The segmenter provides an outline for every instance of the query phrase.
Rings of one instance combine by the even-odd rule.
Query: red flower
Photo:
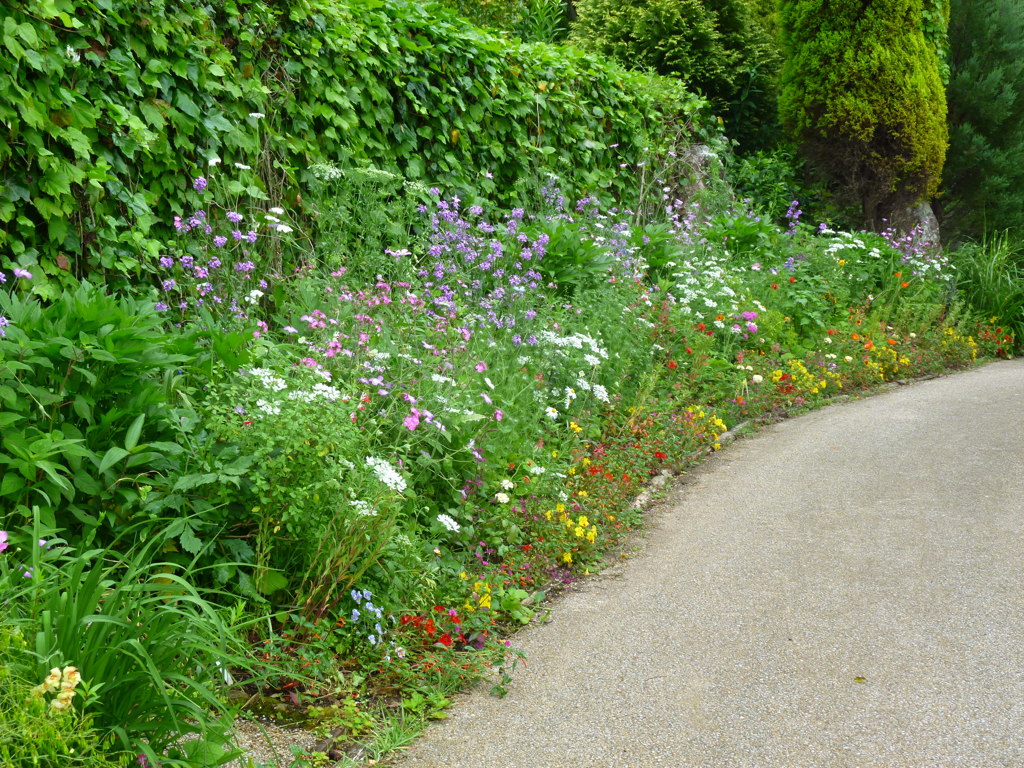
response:
[[[796,278],[791,276],[790,278],[789,276],[789,281],[790,283],[794,283],[796,282]]]
[[[672,360],[671,360],[667,362],[667,366],[670,370],[674,370],[677,369],[678,365],[676,361]]]
[[[772,282],[771,287],[773,290],[778,290],[779,287],[777,283],[773,283]]]
[[[688,354],[693,354],[693,352],[692,348],[688,347],[686,347],[685,350]]]
[[[436,632],[436,627],[434,623],[433,619],[428,619],[423,627],[427,635],[433,636]]]
[[[667,454],[664,454],[666,453],[660,451],[656,451],[654,455],[658,459],[663,460],[667,459]]]
[[[438,638],[438,642],[447,647],[451,646],[453,641],[451,636],[449,633],[445,633]]]

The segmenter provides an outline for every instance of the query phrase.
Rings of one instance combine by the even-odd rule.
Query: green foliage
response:
[[[593,56],[566,49],[502,41],[438,9],[404,0],[385,4],[370,0],[281,4],[226,2],[213,11],[201,2],[143,4],[119,0],[82,6],[70,0],[17,0],[4,22],[0,71],[0,121],[7,127],[0,137],[0,242],[23,265],[36,264],[52,279],[33,288],[55,296],[54,284],[90,274],[137,277],[171,237],[170,212],[194,208],[197,198],[188,181],[216,157],[228,165],[259,157],[258,165],[238,184],[255,196],[300,208],[312,161],[343,158],[400,173],[413,180],[437,181],[499,197],[510,195],[517,179],[549,167],[580,188],[625,191],[616,164],[637,159],[647,133],[663,119],[700,110],[699,103],[681,90],[660,86],[652,97],[649,77],[626,72]]]
[[[70,703],[77,713],[88,712],[88,727],[115,736],[119,748],[143,753],[165,765],[213,766],[233,757],[225,748],[231,717],[219,697],[228,665],[245,666],[235,639],[207,597],[189,585],[189,571],[159,560],[151,545],[122,557],[105,550],[75,551],[35,514],[32,522],[11,539],[19,546],[0,555],[0,581],[8,601],[4,607],[7,620],[26,640],[24,674],[41,684],[49,669],[73,664],[82,678]],[[198,740],[177,744],[182,734],[199,734]],[[48,700],[45,690],[32,694]]]
[[[957,286],[971,308],[982,318],[1009,331],[1018,351],[1024,343],[1024,246],[1019,237],[1005,231],[987,237],[978,243],[972,242],[963,244],[951,257],[957,268]]]
[[[577,4],[578,19],[573,28],[573,39],[585,47],[614,57],[628,66],[649,68],[663,75],[681,78],[687,85],[708,97],[715,108],[727,113],[727,134],[744,146],[757,145],[763,142],[774,122],[774,82],[779,60],[776,42],[765,29],[756,10],[745,0],[654,0],[650,2],[638,0],[583,0]]]
[[[1019,86],[1024,80],[1024,3],[1020,0],[961,0],[954,4],[950,28],[950,60],[951,76],[948,86],[950,145],[939,212],[946,239],[982,238],[987,230],[1008,228],[1024,232],[1024,93]]]
[[[5,512],[27,515],[30,506],[42,507],[79,540],[93,541],[101,528],[109,536],[144,506],[147,492],[172,465],[172,457],[182,451],[175,441],[175,413],[169,409],[182,385],[179,369],[193,359],[196,350],[179,336],[168,334],[150,302],[114,297],[85,281],[74,291],[65,291],[53,305],[19,293],[0,292],[0,313],[9,319],[5,337],[0,340],[0,464],[4,467],[0,495]]]
[[[780,5],[784,58],[779,101],[780,119],[811,161],[842,196],[859,205],[868,226],[880,228],[882,219],[895,220],[911,204],[936,192],[946,152],[945,101],[935,44],[924,37],[923,0],[903,0],[887,3],[828,3],[823,0],[784,0]]]

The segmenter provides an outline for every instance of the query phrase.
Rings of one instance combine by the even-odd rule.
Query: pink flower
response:
[[[503,418],[504,414],[501,410],[496,410],[494,414],[494,416],[495,420],[500,422]]]
[[[485,362],[481,361],[475,365],[475,369],[479,374],[487,370],[487,366]]]
[[[480,394],[487,404],[489,405],[493,404],[491,399],[489,395],[485,392],[480,393]]]
[[[420,423],[419,413],[416,409],[412,409],[410,414],[404,419],[403,423],[405,427],[412,431],[416,429]]]

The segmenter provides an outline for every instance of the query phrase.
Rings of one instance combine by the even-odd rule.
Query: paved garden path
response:
[[[630,768],[706,766],[728,768],[880,768],[1024,768],[1024,359],[915,384],[792,419],[731,445],[677,485],[635,556],[559,600],[549,623],[527,630],[516,641],[529,657],[502,701],[479,691],[459,698],[448,721],[434,725],[397,765],[401,768]]]

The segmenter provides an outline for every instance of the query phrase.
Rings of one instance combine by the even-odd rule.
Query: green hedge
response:
[[[38,263],[47,274],[138,273],[171,234],[169,218],[196,202],[188,185],[213,156],[254,168],[240,171],[234,190],[297,205],[312,163],[324,160],[376,165],[419,179],[508,199],[517,180],[547,169],[560,173],[578,192],[602,187],[621,192],[620,164],[638,162],[645,141],[664,122],[699,116],[703,103],[671,82],[625,71],[599,57],[564,48],[503,41],[477,29],[437,6],[372,0],[292,0],[285,2],[228,0],[214,9],[196,0],[88,0],[14,0],[3,24],[0,75],[0,246],[25,265]]]

